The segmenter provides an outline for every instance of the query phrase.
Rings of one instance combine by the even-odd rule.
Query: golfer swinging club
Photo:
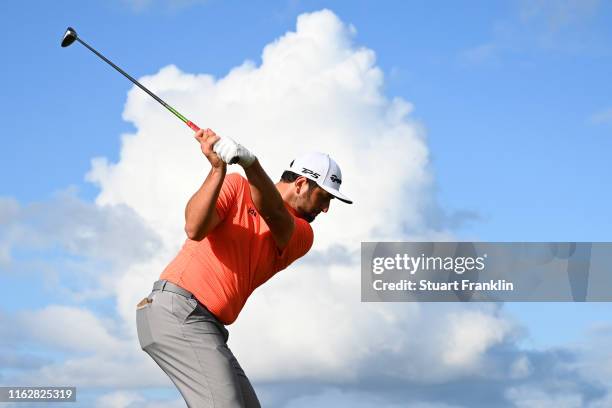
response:
[[[254,155],[241,145],[228,138],[220,138],[212,130],[198,131],[195,136],[212,167],[202,185],[188,201],[185,212],[187,240],[178,254],[162,273],[159,281],[155,282],[152,293],[137,306],[137,326],[140,345],[173,381],[189,407],[209,408],[261,407],[251,384],[227,344],[229,334],[225,326],[234,322],[251,293],[275,274],[308,252],[313,242],[313,231],[310,224],[320,212],[328,212],[331,199],[336,198],[350,204],[351,200],[339,192],[342,177],[339,165],[326,154],[312,153],[294,159],[275,186]],[[227,165],[235,157],[244,169],[247,179],[238,174],[226,175]]]

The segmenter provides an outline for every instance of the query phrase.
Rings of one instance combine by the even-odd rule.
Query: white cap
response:
[[[353,204],[351,200],[339,191],[340,186],[342,182],[342,174],[340,168],[336,162],[326,154],[317,152],[311,152],[303,155],[295,159],[285,170],[290,171],[299,175],[315,181],[317,185],[340,200],[349,204]]]

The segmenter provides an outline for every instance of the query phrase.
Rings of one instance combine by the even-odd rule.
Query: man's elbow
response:
[[[206,236],[206,235],[203,231],[199,230],[188,224],[186,224],[184,229],[187,236],[189,240],[199,241],[203,240]]]
[[[259,212],[262,217],[268,221],[281,219],[282,220],[287,218],[288,212],[282,200],[280,202],[268,207],[260,206],[263,208],[258,208]]]

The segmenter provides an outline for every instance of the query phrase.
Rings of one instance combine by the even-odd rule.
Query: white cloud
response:
[[[583,400],[581,395],[574,392],[557,390],[553,392],[548,392],[528,386],[510,388],[506,393],[508,400],[512,402],[516,408],[579,408],[583,407]]]
[[[107,262],[117,266],[125,266],[147,257],[159,250],[161,243],[153,230],[144,224],[137,214],[127,206],[120,204],[113,206],[100,207],[80,200],[72,189],[57,193],[50,201],[31,203],[23,207],[14,199],[1,198],[0,203],[0,247],[5,255],[5,263],[11,262],[10,251],[15,248],[24,247],[41,250],[58,247],[69,254]],[[132,240],[126,240],[124,236],[130,236]]]
[[[96,408],[128,408],[136,403],[141,405],[144,400],[141,396],[136,393],[132,392],[116,392],[107,394],[99,398],[96,403]]]
[[[578,357],[572,362],[568,364],[568,368],[577,370],[586,379],[591,383],[607,388],[609,394],[607,400],[612,401],[612,352],[609,345],[612,340],[612,324],[608,323],[604,323],[598,324],[591,328],[585,337],[585,341],[575,345],[574,350]],[[605,406],[602,401],[600,405]]]
[[[27,311],[20,313],[18,318],[24,331],[29,337],[51,347],[63,349],[67,351],[80,352],[86,351],[109,355],[115,354],[119,356],[125,348],[125,344],[109,333],[109,329],[114,326],[112,321],[104,322],[89,311],[78,308],[52,305],[37,311]]]
[[[0,272],[25,279],[39,273],[44,277],[42,281],[46,288],[64,296],[69,300],[78,302],[108,297],[116,295],[115,286],[130,266],[142,264],[157,256],[167,256],[161,241],[154,230],[147,226],[134,210],[123,204],[100,206],[83,201],[76,196],[76,192],[69,189],[56,194],[48,201],[31,203],[23,206],[13,199],[1,198],[0,206]],[[26,260],[23,256],[13,259],[12,252],[25,250],[31,254]]]
[[[612,393],[608,393],[607,395],[590,403],[587,408],[608,408],[612,406]]]
[[[383,93],[383,77],[371,50],[353,45],[354,30],[341,22],[330,10],[298,16],[296,32],[289,32],[264,48],[260,67],[248,61],[218,79],[206,74],[188,74],[171,65],[141,81],[164,99],[193,110],[186,115],[195,120],[200,116],[218,133],[235,138],[253,150],[275,180],[292,157],[307,150],[326,150],[343,168],[343,190],[356,199],[353,207],[334,201],[330,211],[315,222],[315,252],[324,253],[340,248],[354,257],[339,264],[322,264],[308,257],[265,285],[252,299],[236,325],[232,326],[231,345],[254,380],[274,380],[290,378],[325,378],[343,381],[353,381],[380,352],[397,357],[402,366],[397,368],[398,376],[436,381],[476,369],[476,363],[491,346],[503,342],[509,330],[498,317],[472,312],[463,321],[459,310],[452,317],[461,323],[431,322],[417,305],[369,305],[359,303],[359,245],[362,240],[402,239],[411,236],[445,236],[444,231],[434,231],[425,220],[426,207],[431,204],[428,153],[422,128],[410,119],[411,104],[399,98],[389,100]],[[195,141],[174,117],[162,113],[158,105],[137,88],[130,91],[123,116],[137,127],[136,134],[124,135],[119,163],[109,163],[104,159],[96,159],[87,178],[101,186],[98,205],[128,205],[163,237],[169,254],[183,242],[183,208],[189,196],[201,184],[208,167]],[[159,256],[146,264],[134,266],[120,279],[117,291],[124,317],[132,316],[134,304],[147,290],[166,264]],[[405,337],[413,329],[427,326],[435,326],[439,342],[420,342]],[[413,348],[439,362],[436,368],[417,358],[417,364],[404,356]],[[459,335],[463,351],[449,351],[448,341]],[[460,328],[464,323],[476,336]]]
[[[374,376],[380,373],[415,383],[438,383],[472,375],[476,377],[483,375],[483,363],[492,347],[502,344],[513,335],[513,326],[494,310],[483,307],[450,304],[422,305],[414,303],[386,304],[360,302],[359,265],[336,265],[323,269],[313,268],[305,261],[272,280],[250,300],[236,325],[231,328],[230,342],[234,351],[249,374],[258,381],[268,381],[294,379],[326,380],[335,382],[350,383],[369,375]],[[509,372],[510,367],[486,367],[499,372]]]
[[[183,399],[166,400],[150,399],[141,393],[130,391],[117,391],[115,392],[108,393],[97,398],[95,403],[97,408],[185,408],[185,403]]]
[[[73,385],[80,388],[85,387],[126,388],[158,386],[170,386],[169,380],[150,358],[143,353],[133,335],[126,335],[122,325],[111,319],[105,319],[84,308],[51,305],[39,310],[18,312],[13,319],[7,321],[14,325],[13,330],[20,333],[20,346],[28,349],[33,345],[38,349],[54,351],[50,360],[40,364],[36,360],[33,369],[17,371],[11,374],[12,382],[18,384],[45,384],[59,386]],[[64,359],[56,357],[57,352],[66,356]],[[14,339],[14,350],[18,348]]]
[[[172,66],[164,68],[156,75],[143,78],[144,84],[177,105],[192,108],[187,115],[197,121],[199,117],[219,133],[237,139],[255,152],[273,179],[277,179],[285,166],[298,154],[310,150],[328,151],[343,168],[343,190],[355,197],[356,205],[348,206],[334,201],[328,215],[317,221],[315,248],[322,249],[339,242],[356,248],[362,238],[400,239],[405,236],[403,226],[419,232],[427,232],[427,226],[423,224],[424,194],[431,182],[428,166],[428,152],[422,131],[409,120],[410,104],[400,99],[388,100],[382,93],[383,73],[376,67],[373,51],[352,46],[351,31],[329,11],[299,16],[296,32],[290,32],[264,48],[261,66],[246,62],[218,80],[210,76],[187,74]],[[124,135],[120,162],[113,164],[96,160],[88,179],[99,184],[102,190],[97,200],[100,205],[122,203],[131,207],[170,242],[179,243],[183,238],[183,208],[188,197],[201,183],[208,166],[190,135],[175,118],[162,112],[155,102],[137,88],[130,91],[124,115],[138,130],[136,134]]]
[[[510,373],[510,377],[516,379],[527,377],[532,371],[532,365],[528,357],[523,355],[518,357],[512,364]]]
[[[467,312],[448,313],[447,318],[448,336],[443,359],[448,365],[455,366],[474,366],[486,351],[493,345],[501,343],[508,334],[511,328],[510,323],[501,318],[479,311],[469,311]]]
[[[607,108],[594,113],[589,117],[588,121],[589,123],[598,125],[601,124],[608,124],[612,123],[612,108]]]
[[[450,405],[443,403],[435,403],[414,401],[410,401],[408,406],[407,401],[399,402],[387,402],[383,396],[366,392],[355,392],[357,391],[346,392],[341,390],[329,388],[317,394],[301,396],[287,402],[283,407],[286,408],[308,408],[312,407],[323,408],[398,408],[409,406],[412,408],[462,408],[458,405]]]

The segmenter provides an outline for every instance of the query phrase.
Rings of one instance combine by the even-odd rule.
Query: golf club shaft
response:
[[[200,128],[181,114],[168,104],[156,95],[150,91],[136,80],[111,61],[97,51],[92,47],[82,40],[76,36],[76,40],[86,47],[95,54],[110,65],[133,83],[136,85],[161,104],[193,130],[197,132]]]

